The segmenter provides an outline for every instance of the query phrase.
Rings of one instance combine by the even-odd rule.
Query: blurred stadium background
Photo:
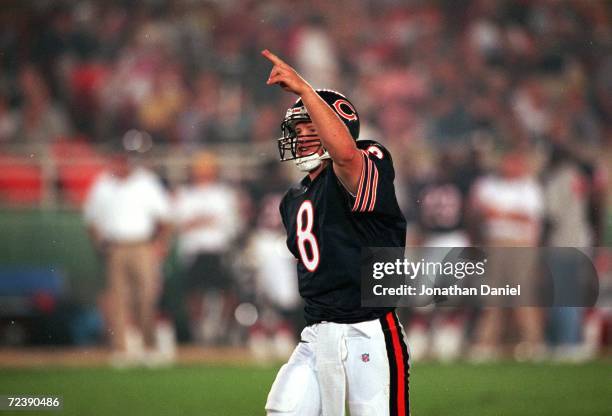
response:
[[[270,65],[258,55],[266,47],[290,61],[313,85],[346,92],[362,116],[362,137],[378,139],[393,151],[397,173],[396,184],[410,227],[408,242],[414,245],[486,244],[492,217],[469,215],[479,197],[476,185],[490,173],[519,171],[541,203],[535,212],[527,201],[522,219],[539,231],[537,239],[521,242],[526,245],[581,246],[592,258],[600,277],[600,306],[564,315],[543,308],[539,331],[547,344],[540,354],[525,354],[511,346],[521,322],[505,333],[504,342],[486,351],[474,348],[479,311],[401,311],[415,361],[411,388],[414,414],[610,414],[610,347],[612,343],[611,259],[612,223],[609,171],[612,164],[612,3],[608,1],[509,0],[435,1],[416,0],[266,1],[26,1],[6,0],[0,9],[0,393],[63,394],[67,414],[260,414],[277,366],[289,353],[302,323],[290,260],[285,256],[276,203],[297,172],[277,162],[276,141],[282,116],[294,98],[265,84]],[[88,237],[83,208],[94,180],[126,149],[139,154],[138,163],[156,173],[162,183],[177,220],[169,250],[158,250],[163,283],[158,305],[157,338],[169,369],[111,369],[103,261]],[[202,176],[230,203],[208,232],[225,243],[206,249],[221,262],[222,290],[206,285],[206,267],[201,267],[202,281],[194,284],[181,243],[180,195]],[[583,239],[554,240],[555,226],[565,220],[570,236],[583,235]],[[570,346],[559,341],[562,330],[577,332]],[[453,192],[423,194],[441,185]],[[514,192],[500,180],[496,193]],[[564,177],[551,160],[565,162]],[[138,334],[132,333],[131,346],[138,348]],[[567,191],[565,203],[553,198]]]

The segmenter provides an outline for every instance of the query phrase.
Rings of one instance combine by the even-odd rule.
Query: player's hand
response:
[[[260,53],[274,64],[267,81],[267,85],[278,85],[286,91],[291,92],[299,96],[312,89],[312,88],[291,66],[287,64],[281,59],[270,51],[266,49]]]

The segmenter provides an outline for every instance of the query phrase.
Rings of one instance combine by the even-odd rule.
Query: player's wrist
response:
[[[298,94],[302,99],[303,102],[308,102],[309,100],[318,98],[318,95],[314,88],[309,84],[305,81],[304,82],[304,86]]]

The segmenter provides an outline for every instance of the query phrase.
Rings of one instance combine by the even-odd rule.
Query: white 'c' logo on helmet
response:
[[[357,120],[356,111],[348,101],[344,99],[339,99],[334,102],[333,106],[336,111],[340,116],[349,121],[353,121]]]

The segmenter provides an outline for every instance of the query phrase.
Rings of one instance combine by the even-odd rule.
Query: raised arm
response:
[[[349,192],[356,194],[364,160],[357,148],[355,142],[345,124],[340,120],[338,116],[306,81],[290,66],[270,51],[264,50],[261,54],[274,64],[267,81],[268,85],[278,85],[286,91],[294,93],[300,97],[309,114],[310,118],[315,126],[323,147],[327,150],[333,162],[333,169]]]

